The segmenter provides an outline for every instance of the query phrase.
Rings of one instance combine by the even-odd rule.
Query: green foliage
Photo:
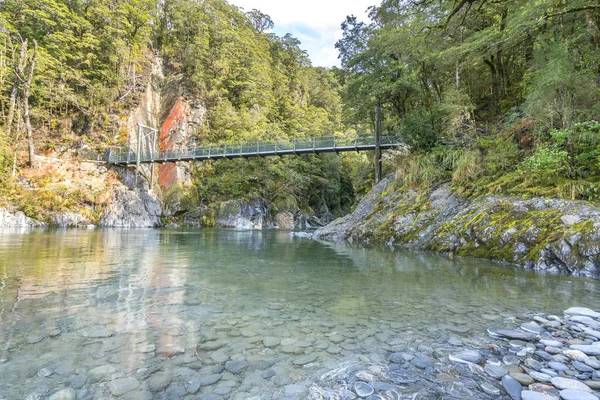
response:
[[[8,144],[8,140],[5,133],[3,129],[0,128],[0,176],[8,172],[9,166],[10,154]]]
[[[535,153],[529,157],[520,165],[520,173],[546,174],[556,176],[560,175],[567,169],[568,165],[567,161],[568,155],[566,151],[548,147],[542,147],[537,149]]]

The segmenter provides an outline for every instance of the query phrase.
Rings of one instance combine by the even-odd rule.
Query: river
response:
[[[560,313],[570,306],[598,307],[600,284],[594,280],[564,276],[544,275],[479,260],[451,259],[434,254],[318,242],[293,236],[284,231],[184,230],[95,230],[0,232],[0,399],[45,398],[143,398],[256,399],[351,397],[351,382],[356,373],[369,374],[381,399],[440,390],[457,398],[484,398],[470,384],[471,378],[447,360],[447,354],[463,347],[487,345],[486,327],[518,325],[520,316],[541,313]],[[382,380],[391,353],[406,354],[405,361],[425,356],[431,365],[407,364],[400,379]]]

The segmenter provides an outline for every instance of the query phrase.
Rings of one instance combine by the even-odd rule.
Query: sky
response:
[[[275,26],[273,30],[279,37],[290,33],[302,42],[301,48],[307,50],[313,65],[327,67],[339,65],[338,53],[334,46],[336,42],[342,37],[341,24],[348,15],[354,14],[361,20],[367,21],[366,9],[371,5],[378,4],[380,0],[245,0],[227,0],[232,4],[240,7],[247,11],[257,9],[271,17]]]

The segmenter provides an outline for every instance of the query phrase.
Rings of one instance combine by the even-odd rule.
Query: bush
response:
[[[568,169],[568,155],[567,151],[558,149],[551,147],[542,147],[537,149],[535,153],[526,159],[520,166],[519,170],[523,173],[527,173],[544,174],[552,176],[559,176]]]

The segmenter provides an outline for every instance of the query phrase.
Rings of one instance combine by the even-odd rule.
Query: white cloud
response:
[[[279,0],[229,0],[230,3],[240,7],[247,11],[257,9],[271,17],[275,25],[274,32],[279,35],[290,33],[302,42],[302,48],[307,50],[314,66],[328,66],[339,65],[337,58],[337,51],[334,47],[336,41],[341,38],[341,31],[340,26],[347,16],[353,14],[366,21],[366,11],[369,6],[379,3],[379,0],[303,0],[299,1]]]

